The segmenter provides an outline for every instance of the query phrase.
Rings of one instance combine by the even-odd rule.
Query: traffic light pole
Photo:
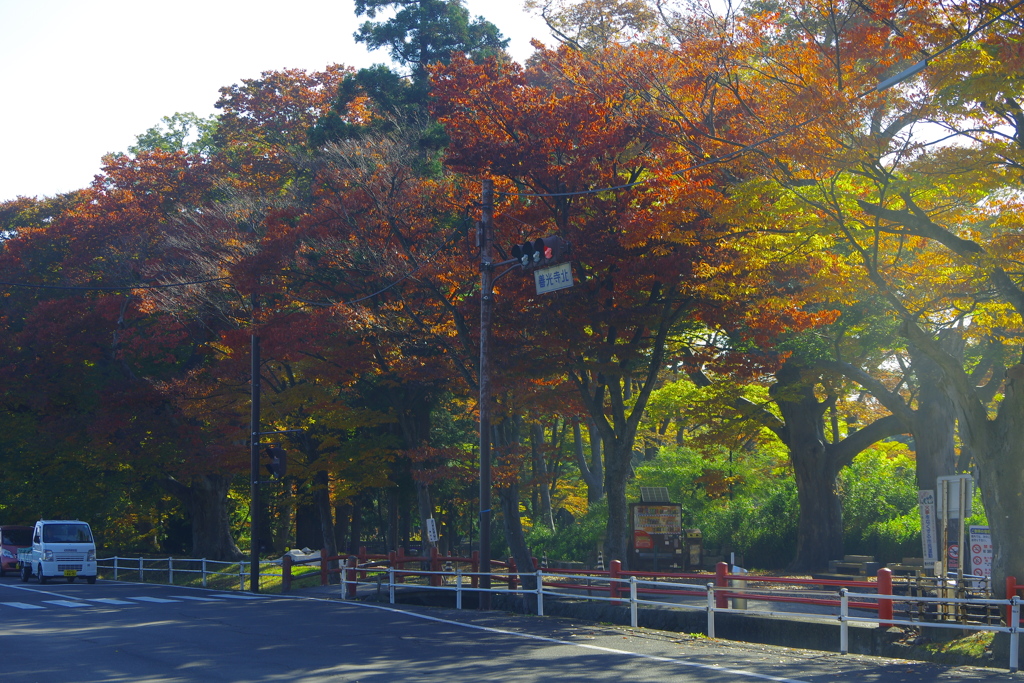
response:
[[[481,589],[479,605],[480,609],[489,610],[491,606],[490,548],[491,540],[491,414],[490,357],[490,335],[493,312],[493,292],[494,266],[492,262],[493,232],[493,182],[489,179],[484,179],[482,189],[482,214],[479,228],[481,285],[480,318],[479,408],[479,450],[480,454],[479,469],[479,556],[481,576],[479,584]]]
[[[257,294],[253,292],[252,299],[253,331],[251,337],[251,364],[250,471],[251,488],[250,501],[250,592],[259,593],[259,558],[260,486],[259,475],[260,419],[260,339],[255,330],[256,321],[259,305]]]

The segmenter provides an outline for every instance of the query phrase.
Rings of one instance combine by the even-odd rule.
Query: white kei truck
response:
[[[75,520],[40,520],[34,525],[31,548],[19,548],[20,575],[22,582],[28,582],[33,575],[41,585],[51,579],[64,578],[69,584],[82,577],[90,584],[95,583],[97,576],[96,549],[90,526],[86,522]]]

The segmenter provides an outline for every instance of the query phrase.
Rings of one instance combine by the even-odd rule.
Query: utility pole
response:
[[[479,413],[479,484],[479,554],[481,577],[480,609],[489,610],[491,606],[491,594],[487,591],[491,588],[490,534],[492,514],[491,507],[491,399],[490,372],[490,332],[493,314],[493,266],[492,262],[493,230],[493,183],[489,178],[482,181],[482,214],[478,232],[480,251],[481,292],[480,313]]]
[[[252,296],[251,372],[250,461],[250,478],[251,482],[250,505],[250,592],[259,593],[259,543],[260,511],[259,452],[261,431],[260,418],[260,339],[256,331],[256,325],[259,306],[258,295],[254,292]]]

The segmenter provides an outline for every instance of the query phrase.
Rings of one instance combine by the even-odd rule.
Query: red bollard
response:
[[[879,628],[888,628],[892,626],[892,622],[887,621],[893,619],[893,601],[890,599],[879,599],[878,604]],[[887,568],[880,568],[877,572],[877,593],[880,595],[892,595],[892,571]]]
[[[728,587],[728,580],[727,576],[729,571],[729,564],[723,561],[716,564],[716,576],[715,585],[718,590],[715,591],[715,604],[716,608],[728,608],[728,596],[724,589]]]
[[[508,575],[508,584],[509,590],[516,590],[518,587],[517,576],[517,568],[513,557],[509,557],[507,561]]]
[[[282,593],[286,593],[290,591],[292,578],[291,570],[293,562],[293,557],[289,554],[285,554],[282,559]]]
[[[620,589],[619,582],[614,580],[619,578],[621,573],[621,561],[617,560],[612,560],[609,564],[609,577],[611,580],[609,584],[611,603],[612,606],[617,606],[620,604],[618,600],[620,593]]]
[[[1005,582],[1006,591],[1005,598],[1010,601],[1017,592],[1017,586],[1015,576],[1007,576]],[[1007,626],[1011,626],[1012,612],[1012,606],[1008,605],[1006,608],[1005,622]]]
[[[321,586],[328,586],[328,574],[327,569],[328,569],[326,548],[322,548],[320,552],[320,564]]]
[[[471,588],[475,589],[479,587],[479,576],[477,575],[480,571],[479,551],[475,550],[471,552]]]
[[[442,568],[441,558],[436,547],[430,547],[430,572],[440,572]],[[432,586],[438,587],[442,585],[442,576],[438,573],[432,573],[430,575],[428,583]]]

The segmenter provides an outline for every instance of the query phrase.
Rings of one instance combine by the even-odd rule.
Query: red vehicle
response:
[[[32,543],[32,527],[13,525],[0,525],[0,577],[5,576],[8,571],[17,573],[19,568],[18,557],[18,548],[31,547]]]

